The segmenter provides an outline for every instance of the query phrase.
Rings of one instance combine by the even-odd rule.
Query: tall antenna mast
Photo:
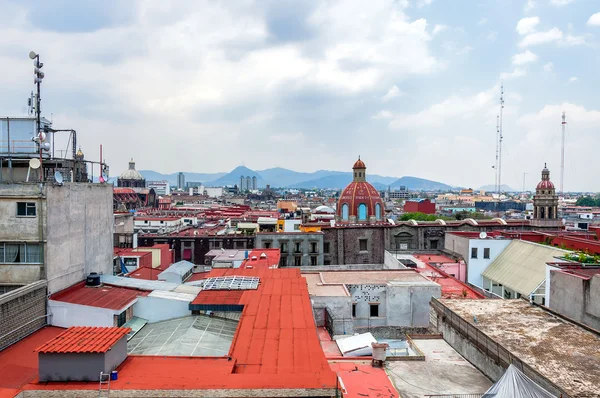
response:
[[[564,162],[565,140],[566,118],[566,113],[564,110],[562,113],[562,137],[561,158],[561,168],[560,187],[560,191],[562,196],[564,197]]]
[[[504,99],[504,95],[503,82],[501,88],[500,105],[499,128],[499,147],[498,170],[498,193],[500,193],[502,184],[501,185],[502,163],[502,150],[503,132],[502,121],[503,117]]]
[[[499,116],[497,115],[496,136],[496,146],[495,167],[494,165],[495,173],[495,184],[494,188],[496,193],[499,193],[498,176],[499,151],[499,138],[500,134],[499,125]]]

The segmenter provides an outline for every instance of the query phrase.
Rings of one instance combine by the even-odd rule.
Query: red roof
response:
[[[359,212],[358,208],[361,204],[365,204],[367,207],[366,215],[368,220],[370,216],[376,216],[376,212],[375,208],[378,203],[380,207],[379,214],[379,219],[382,220],[384,216],[384,205],[379,193],[371,184],[367,182],[353,181],[343,190],[338,201],[337,214],[339,217],[343,217],[343,209],[344,205],[348,205],[348,215],[358,217]]]
[[[38,348],[36,351],[42,353],[105,353],[116,343],[123,337],[127,335],[131,330],[130,328],[112,327],[82,327],[78,326],[69,328],[54,338]]]
[[[278,267],[280,259],[281,254],[279,249],[254,249],[249,253],[248,258],[243,261],[240,268],[261,268]],[[261,255],[265,254],[266,257]]]
[[[135,300],[139,296],[146,296],[150,292],[133,289],[106,285],[98,287],[86,287],[84,281],[51,295],[50,298],[52,300],[107,309],[119,310],[124,308]]]
[[[366,166],[364,162],[359,158],[354,164],[353,167],[353,169],[366,169]]]
[[[192,305],[196,304],[223,305],[232,305],[239,304],[242,296],[244,292],[243,290],[237,290],[233,291],[227,290],[202,290],[198,295],[191,303]]]
[[[128,277],[137,279],[150,280],[158,280],[158,276],[164,269],[160,267],[153,267],[143,266],[145,267],[140,267],[129,273],[125,275]],[[151,253],[146,253],[149,254]]]
[[[553,183],[549,180],[541,180],[536,187],[536,189],[554,189],[555,187]]]

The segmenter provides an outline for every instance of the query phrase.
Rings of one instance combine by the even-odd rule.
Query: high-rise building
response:
[[[185,176],[183,172],[179,172],[177,178],[177,189],[179,190],[183,190],[185,187]]]
[[[254,176],[252,178],[252,190],[257,190],[257,178],[258,177]]]

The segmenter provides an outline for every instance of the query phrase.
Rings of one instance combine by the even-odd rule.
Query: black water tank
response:
[[[93,272],[89,274],[86,280],[86,286],[100,286],[101,284],[101,278],[99,274],[95,272]]]

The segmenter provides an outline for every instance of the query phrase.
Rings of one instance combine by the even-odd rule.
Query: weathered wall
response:
[[[384,326],[389,324],[390,309],[388,309],[387,290],[386,284],[347,284],[346,287],[351,296],[351,300],[356,306],[356,316],[354,320],[355,327],[370,326]],[[370,305],[375,303],[379,304],[379,317],[370,317]]]
[[[46,234],[45,227],[46,202],[45,187],[40,188],[39,183],[16,183],[12,184],[0,184],[0,238],[0,242],[11,243],[34,243],[39,244],[44,238]],[[9,284],[26,284],[43,279],[43,264],[3,264],[0,258],[0,283]],[[36,215],[25,217],[17,216],[17,202],[36,202]]]
[[[142,296],[137,298],[137,302],[133,306],[133,312],[135,316],[148,320],[150,323],[162,321],[179,317],[190,316],[191,312],[189,308],[189,302],[185,301],[155,297]]]
[[[287,251],[281,252],[281,256],[283,263],[279,263],[285,266],[295,266],[295,257],[301,257],[301,266],[311,266],[311,256],[317,256],[317,265],[324,265],[323,242],[323,232],[307,233],[301,233],[297,232],[293,233],[280,232],[278,233],[260,233],[255,236],[255,248],[265,248],[265,243],[270,243],[269,248],[281,249],[281,244],[285,243],[287,247]],[[301,253],[295,252],[295,242],[301,243]],[[311,242],[317,243],[317,252],[311,252]]]
[[[46,305],[47,285],[45,281],[39,281],[9,292],[0,296],[0,337],[0,351],[46,325]]]
[[[384,269],[406,269],[407,267],[400,262],[396,257],[396,256],[386,250],[384,253]]]
[[[353,333],[352,302],[350,297],[320,296],[311,296],[311,301],[313,309],[313,313],[317,326],[325,326],[325,308],[328,309],[333,319],[333,325],[334,335],[354,334]]]
[[[367,226],[365,227],[349,227],[323,228],[324,242],[329,242],[330,252],[325,255],[325,259],[331,264],[384,264],[384,253],[389,233],[389,228],[382,226]],[[367,250],[361,252],[359,244],[360,239],[367,239]]]
[[[104,358],[104,372],[107,373],[112,371],[116,369],[127,357],[127,335],[125,335],[110,348],[110,350],[105,353]]]
[[[464,259],[467,264],[469,264],[469,238],[464,236],[456,235],[449,233],[445,233],[444,249],[459,254]]]
[[[433,282],[429,283],[417,283],[413,282],[409,283],[403,283],[391,282],[387,288],[387,301],[388,305],[387,314],[387,325],[392,326],[425,327],[429,325],[430,302],[432,297],[439,298],[441,295],[441,287]]]
[[[85,279],[90,272],[96,272],[112,275],[113,237],[112,186],[101,184],[77,183],[66,183],[62,186],[46,185],[48,207],[47,212],[47,241],[46,252],[47,274],[49,292],[54,293]]]
[[[549,308],[565,316],[600,331],[600,275],[596,275],[590,280],[574,275],[563,272],[550,271],[550,295]]]

